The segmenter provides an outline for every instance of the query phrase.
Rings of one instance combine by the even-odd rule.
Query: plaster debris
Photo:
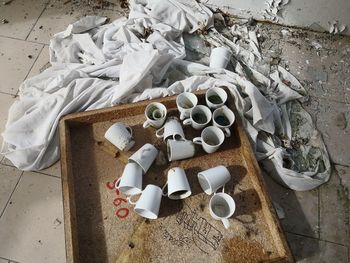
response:
[[[281,11],[284,7],[286,5],[289,3],[289,0],[266,0],[264,4],[268,7],[263,11],[263,17],[274,22],[278,22],[280,15]]]
[[[317,50],[322,49],[322,45],[319,43],[315,41],[312,41],[311,44],[311,46],[315,48]]]
[[[335,20],[334,21],[328,22],[329,26],[329,33],[333,34],[337,34],[341,33],[346,29],[346,25],[340,24],[339,25],[339,21]]]

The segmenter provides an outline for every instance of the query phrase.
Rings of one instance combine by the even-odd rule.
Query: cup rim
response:
[[[202,132],[201,131],[201,136],[203,143],[204,143],[209,146],[214,147],[220,146],[224,141],[225,139],[225,135],[223,131],[219,128],[215,126],[209,126],[205,128],[204,128]],[[218,132],[220,135],[220,139],[219,137],[220,142],[218,144],[214,145],[208,144],[205,139],[204,136],[205,134],[203,133],[208,132],[208,130],[214,130],[215,135],[217,135]]]
[[[148,210],[144,208],[139,208],[135,207],[134,210],[136,213],[143,217],[150,219],[157,219],[158,217],[158,215],[149,210]]]
[[[215,193],[210,199],[209,204],[209,208],[210,212],[218,218],[220,219],[222,218],[226,218],[226,219],[231,217],[235,212],[236,208],[236,204],[232,196],[226,193],[222,193],[223,192],[219,193]],[[211,209],[212,200],[215,198],[221,197],[220,196],[225,199],[226,202],[228,199],[231,204],[233,209],[231,210],[234,210],[227,215],[228,216],[221,217],[215,214],[212,208]],[[230,204],[229,205],[231,208]]]
[[[200,125],[206,125],[210,122],[212,118],[212,113],[208,106],[202,105],[197,105],[195,106],[191,109],[190,116],[191,121],[192,121],[197,124]],[[203,109],[202,112],[205,112],[207,119],[208,119],[207,122],[203,123],[199,123],[194,120],[193,117],[193,111],[197,108]],[[208,116],[209,115],[211,116]]]
[[[212,87],[214,88],[209,88],[206,92],[205,96],[206,100],[213,104],[214,105],[218,105],[225,104],[225,101],[226,103],[228,97],[227,93],[223,88],[219,87]],[[219,95],[223,102],[221,103],[215,103],[211,102],[208,98],[208,93],[212,91],[216,91],[216,93],[218,95]],[[221,98],[223,97],[220,95],[222,95],[226,98]],[[218,91],[222,94],[219,94],[217,91]]]

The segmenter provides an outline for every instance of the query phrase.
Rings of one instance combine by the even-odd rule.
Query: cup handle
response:
[[[229,128],[225,128],[224,131],[226,137],[230,137],[231,136],[231,132]]]
[[[168,182],[166,182],[164,186],[162,188],[162,194],[163,196],[167,196],[168,194],[168,192],[165,193],[164,191],[166,187],[167,189]]]
[[[151,124],[149,120],[146,120],[143,124],[143,128],[147,128],[150,127]]]
[[[130,199],[136,195],[130,195],[132,196],[128,196],[127,199],[130,204],[134,205],[138,202],[136,201],[134,202]]]
[[[183,122],[183,125],[187,126],[192,124],[192,122],[190,118],[187,119],[186,118]]]
[[[163,138],[164,136],[164,126],[162,127],[156,131],[156,137],[159,138]],[[158,134],[162,131],[160,130],[163,130],[163,134]]]
[[[193,143],[196,144],[202,145],[202,138],[200,137],[196,137],[193,139]]]
[[[230,225],[229,220],[226,218],[222,218],[221,220],[223,224],[226,229],[229,229]]]
[[[133,132],[131,127],[127,126],[124,127],[129,131],[129,132],[131,136],[133,136]]]
[[[119,185],[121,178],[122,177],[118,178],[118,179],[115,184],[115,188],[118,189],[119,189]]]

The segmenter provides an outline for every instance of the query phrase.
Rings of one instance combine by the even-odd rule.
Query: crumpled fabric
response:
[[[220,86],[227,86],[235,101],[235,105],[252,144],[257,158],[269,174],[280,183],[294,190],[307,190],[312,189],[327,181],[330,175],[329,157],[324,144],[311,119],[298,102],[306,93],[299,81],[282,67],[267,68],[259,50],[259,46],[255,32],[236,25],[231,29],[232,39],[226,38],[215,29],[213,14],[206,6],[196,1],[156,0],[135,0],[130,2],[130,13],[128,18],[120,18],[106,25],[104,17],[88,16],[68,26],[66,30],[55,35],[50,42],[50,61],[52,66],[40,74],[23,82],[19,90],[19,99],[10,107],[8,122],[2,135],[4,139],[2,153],[18,168],[24,170],[41,170],[51,165],[59,159],[58,123],[61,117],[72,112],[84,111],[178,94],[184,91],[193,91]],[[198,30],[205,30],[209,33],[203,37],[212,47],[225,45],[233,52],[231,70],[209,68],[207,63],[188,61],[185,47],[184,34],[191,34]],[[239,34],[242,43],[234,39]],[[203,55],[203,49],[197,52]],[[206,62],[209,55],[205,54]]]

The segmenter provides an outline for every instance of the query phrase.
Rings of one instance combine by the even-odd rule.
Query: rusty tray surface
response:
[[[195,158],[172,162],[166,165],[153,165],[143,179],[143,186],[151,183],[162,187],[166,181],[166,175],[169,168],[179,166],[185,168],[192,190],[192,196],[183,200],[173,200],[163,197],[158,220],[147,220],[134,213],[133,206],[125,201],[126,197],[113,188],[113,181],[121,176],[127,157],[147,142],[152,143],[166,155],[166,146],[161,139],[157,139],[153,128],[143,129],[141,124],[145,121],[144,110],[150,101],[136,103],[69,115],[63,118],[60,123],[61,161],[64,207],[67,262],[226,262],[293,262],[292,257],[264,184],[261,173],[237,113],[235,123],[231,128],[232,136],[226,140],[217,153],[207,154],[197,144]],[[226,231],[221,222],[211,218],[208,210],[209,196],[202,192],[197,179],[197,172],[222,164],[228,167],[232,177],[225,189],[236,201],[236,212],[230,220],[231,228]],[[116,121],[124,123],[132,127],[136,144],[126,155],[115,156],[104,149],[100,144],[105,144],[104,133]],[[167,107],[169,116],[178,116],[174,96],[155,100],[162,103]],[[197,136],[201,133],[187,126],[184,129],[187,140]],[[204,104],[204,94],[198,94],[199,104]],[[227,105],[234,110],[233,98],[229,98]]]

